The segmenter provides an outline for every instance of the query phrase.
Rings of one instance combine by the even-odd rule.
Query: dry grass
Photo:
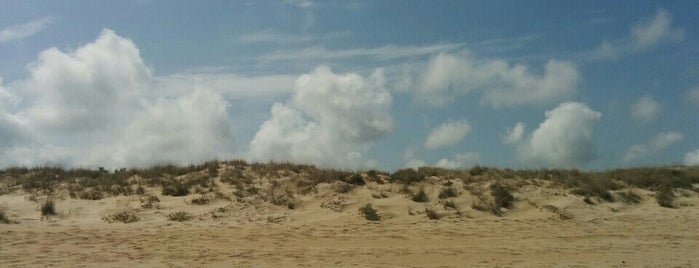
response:
[[[134,212],[130,211],[124,211],[116,213],[106,216],[105,215],[102,219],[106,222],[111,223],[118,222],[127,223],[131,223],[139,221],[140,219]]]
[[[367,204],[359,209],[360,212],[364,215],[365,219],[369,220],[370,221],[380,221],[381,219],[376,209],[373,208],[371,204]]]
[[[167,215],[168,220],[172,221],[176,221],[181,222],[192,220],[194,217],[193,215],[187,212],[183,211],[177,211],[179,212],[174,212]]]

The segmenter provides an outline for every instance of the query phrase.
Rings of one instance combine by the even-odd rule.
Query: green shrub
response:
[[[51,199],[47,199],[41,206],[41,215],[44,216],[52,216],[57,214],[56,212],[55,205],[54,201]]]
[[[109,215],[102,218],[105,221],[109,223],[117,222],[128,223],[136,222],[140,220],[140,219],[134,212],[128,211],[124,211]]]
[[[370,221],[380,221],[381,219],[376,210],[376,209],[373,208],[371,204],[367,204],[359,209],[366,219]]]
[[[167,216],[170,221],[176,221],[181,222],[188,221],[192,219],[193,219],[193,215],[190,214],[190,213],[182,211],[177,211],[179,212],[174,212],[167,215],[169,216]]]

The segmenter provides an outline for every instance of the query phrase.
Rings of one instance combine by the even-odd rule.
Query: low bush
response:
[[[642,197],[638,195],[635,191],[631,190],[627,190],[622,192],[618,192],[619,198],[623,203],[628,204],[637,204],[641,202],[642,201]]]
[[[109,223],[117,222],[128,223],[136,222],[140,220],[140,219],[134,212],[128,211],[124,211],[109,215],[102,218],[105,221]]]
[[[413,194],[411,200],[415,202],[420,202],[422,203],[429,202],[429,198],[426,192],[421,188],[417,193]]]
[[[675,197],[672,186],[664,185],[658,191],[655,196],[658,204],[662,207],[670,208],[674,208],[674,199]]]
[[[377,212],[377,210],[373,208],[371,204],[367,204],[359,209],[366,219],[370,221],[380,221],[381,219]]]
[[[41,215],[44,216],[52,216],[57,214],[54,201],[51,199],[47,199],[41,206]]]
[[[434,220],[438,220],[442,217],[436,212],[437,211],[432,209],[426,208],[425,211],[426,216],[430,219]]]
[[[418,173],[418,172],[411,168],[405,168],[407,169],[402,169],[398,170],[390,175],[390,181],[405,184],[409,184],[422,182],[425,179],[423,175]]]
[[[190,214],[190,213],[182,211],[177,211],[179,212],[175,212],[168,214],[168,220],[172,221],[176,221],[181,222],[188,221],[192,219],[193,219],[193,215]]]
[[[201,195],[201,196],[194,198],[191,201],[192,204],[199,205],[204,205],[210,203],[211,200],[205,195]]]
[[[502,207],[510,209],[513,207],[514,197],[505,187],[498,183],[494,183],[496,184],[491,185],[490,190],[491,190],[491,194],[494,198],[494,202],[493,207],[494,209],[498,209]]]
[[[459,190],[454,187],[450,186],[451,187],[442,188],[440,192],[438,197],[441,199],[444,199],[452,197],[458,197],[460,194]]]

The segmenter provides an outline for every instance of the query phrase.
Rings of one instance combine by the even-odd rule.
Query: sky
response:
[[[109,1],[28,1],[0,0],[0,167],[56,165],[67,167],[144,167],[157,164],[187,164],[210,160],[287,161],[333,168],[393,170],[426,165],[462,169],[477,165],[517,168],[572,168],[595,170],[654,165],[699,165],[699,32],[698,1],[323,1],[301,0],[263,1],[179,1],[141,0]]]

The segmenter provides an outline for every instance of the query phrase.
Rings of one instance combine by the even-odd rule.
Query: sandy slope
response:
[[[696,267],[699,262],[699,212],[696,194],[688,194],[683,207],[672,209],[658,207],[650,192],[639,190],[644,199],[640,204],[605,203],[590,205],[561,189],[527,186],[514,193],[517,200],[514,208],[501,217],[470,208],[476,198],[467,192],[453,199],[457,209],[444,208],[438,201],[435,185],[428,184],[424,187],[432,197],[429,203],[417,203],[400,193],[402,186],[371,183],[347,193],[334,192],[331,185],[319,185],[317,195],[297,195],[301,203],[299,208],[293,210],[263,202],[218,199],[207,205],[194,205],[189,202],[194,197],[160,197],[159,208],[143,209],[139,196],[118,196],[95,201],[59,198],[56,204],[59,216],[43,219],[38,210],[38,203],[30,200],[30,195],[20,193],[0,196],[0,203],[19,224],[0,224],[0,267],[36,266],[177,267],[203,266],[242,267],[573,267]],[[104,222],[101,217],[123,210],[134,211],[142,220],[129,224]],[[383,218],[381,222],[369,222],[358,213],[358,208],[371,202]],[[189,211],[197,218],[187,222],[168,222],[166,215],[174,211]],[[424,214],[425,207],[434,208],[443,218],[431,221]],[[153,193],[159,193],[159,189],[148,189]],[[376,199],[382,192],[385,197]]]

